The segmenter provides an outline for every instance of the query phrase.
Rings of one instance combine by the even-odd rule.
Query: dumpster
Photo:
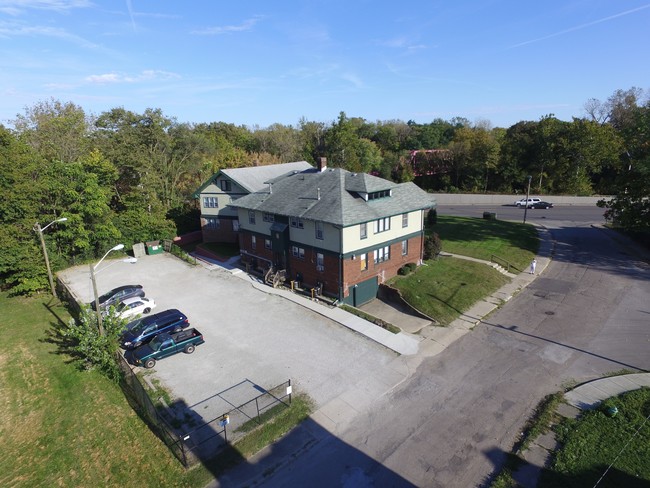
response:
[[[164,252],[164,249],[160,243],[160,241],[148,241],[150,242],[146,242],[146,250],[148,255],[150,255],[159,254]]]

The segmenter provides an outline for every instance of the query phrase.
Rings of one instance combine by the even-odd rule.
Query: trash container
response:
[[[146,242],[146,246],[147,254],[150,255],[159,254],[164,252],[164,248],[160,245],[160,241],[148,241],[150,242]]]

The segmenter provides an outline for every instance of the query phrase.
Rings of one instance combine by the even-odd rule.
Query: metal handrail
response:
[[[508,261],[507,260],[496,255],[492,254],[490,260],[490,261],[500,265],[499,260],[504,263],[505,263],[507,272],[510,272],[510,268],[513,267],[514,269],[514,265],[513,265]]]

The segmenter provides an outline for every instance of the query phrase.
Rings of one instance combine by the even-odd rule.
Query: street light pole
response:
[[[34,226],[34,231],[38,234],[43,252],[47,270],[50,287],[52,295],[56,298],[56,292],[55,288],[47,251],[43,235],[43,231],[47,229],[51,225],[57,222],[63,222],[68,220],[65,217],[54,220],[41,229],[39,222],[36,222]]]
[[[528,209],[529,201],[530,186],[531,184],[532,176],[528,175],[530,176],[527,176],[528,181],[526,198],[524,214],[523,223],[526,223],[527,209]]]
[[[118,244],[109,250],[100,260],[97,264],[93,266],[92,263],[89,265],[90,269],[90,274],[92,283],[95,302],[95,308],[97,317],[99,334],[101,336],[105,335],[104,334],[101,311],[100,307],[96,281],[95,276],[95,272],[97,268],[110,252],[115,251],[121,250],[124,248],[124,244]]]

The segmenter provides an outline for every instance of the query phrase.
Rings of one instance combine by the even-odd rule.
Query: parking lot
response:
[[[194,266],[166,253],[141,257],[135,265],[118,260],[105,260],[95,272],[99,295],[122,284],[142,284],[147,295],[158,303],[153,313],[176,307],[188,316],[191,325],[204,334],[205,344],[198,346],[192,355],[179,354],[160,360],[152,372],[170,392],[174,400],[181,400],[205,420],[209,420],[229,409],[258,395],[260,391],[254,387],[271,388],[291,378],[295,392],[306,392],[320,407],[356,385],[370,372],[376,371],[396,357],[395,353],[358,334],[316,313],[286,299],[254,288],[249,277],[240,278],[219,267]],[[58,275],[82,302],[91,302],[93,296],[88,265],[66,269]]]

